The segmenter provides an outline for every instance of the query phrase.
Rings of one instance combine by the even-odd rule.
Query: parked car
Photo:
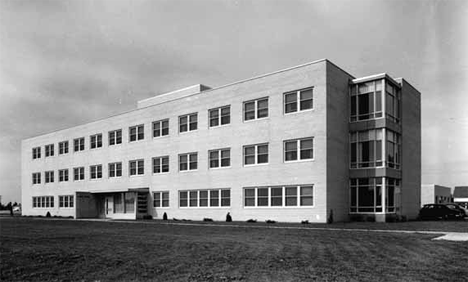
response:
[[[418,218],[422,220],[427,219],[445,219],[443,220],[452,219],[463,219],[465,216],[465,212],[459,209],[457,209],[451,204],[426,204],[420,209]]]
[[[451,204],[446,204],[448,207],[454,209],[462,211],[464,213],[465,217],[468,217],[468,210],[463,207],[459,205],[454,203],[449,203]]]

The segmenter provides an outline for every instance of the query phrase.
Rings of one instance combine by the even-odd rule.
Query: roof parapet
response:
[[[141,100],[137,102],[137,108],[139,109],[159,104],[169,101],[184,97],[191,95],[200,93],[203,91],[211,89],[211,88],[202,84],[198,84],[191,86],[170,92],[158,95],[145,99]]]

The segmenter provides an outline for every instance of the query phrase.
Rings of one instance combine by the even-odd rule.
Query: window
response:
[[[130,176],[137,175],[143,175],[144,173],[144,160],[142,159],[138,160],[133,160],[129,162],[129,166]]]
[[[198,164],[197,158],[198,159],[197,153],[187,153],[185,154],[180,154],[179,157],[179,171],[197,170]]]
[[[290,92],[284,94],[284,113],[291,113],[301,111],[308,110],[313,108],[313,88],[309,88]]]
[[[167,191],[164,191],[160,192],[156,192],[152,195],[154,195],[154,201],[153,206],[156,207],[169,207],[169,192]]]
[[[264,118],[268,117],[268,96],[267,98],[263,98],[255,100],[244,102],[243,107],[244,117],[244,121],[245,121]]]
[[[386,113],[386,117],[390,119],[395,122],[399,122],[400,109],[399,104],[400,97],[398,89],[398,87],[394,86],[391,84],[387,82],[386,85],[385,91],[386,93],[385,97],[386,97],[385,105],[386,105],[385,111]]]
[[[69,142],[67,141],[62,141],[64,142],[59,142],[59,154],[67,154],[69,151]]]
[[[97,179],[102,178],[102,165],[94,165],[90,166],[90,179]]]
[[[369,213],[382,212],[382,178],[361,178],[357,179],[350,179],[350,212],[355,213]]]
[[[208,152],[209,156],[209,167],[211,168],[230,167],[230,148],[226,148],[228,149],[224,149],[212,150]]]
[[[133,126],[129,128],[129,138],[130,142],[131,142],[144,139],[144,125],[136,125],[138,126]]]
[[[158,137],[165,136],[169,135],[169,119],[164,119],[166,120],[162,120],[153,122],[153,137]]]
[[[179,131],[180,133],[184,132],[197,130],[197,113],[193,113],[187,115],[179,116]]]
[[[41,158],[41,147],[36,147],[32,149],[32,158],[34,159]]]
[[[84,180],[85,176],[84,178],[84,167],[78,167],[73,169],[74,171],[74,181]]]
[[[114,130],[109,132],[108,135],[109,142],[109,146],[119,144],[123,143],[122,142],[122,130],[120,129],[116,130]]]
[[[69,179],[69,170],[67,169],[62,169],[58,171],[59,173],[59,182],[61,182],[68,181]]]
[[[116,162],[114,163],[109,163],[109,177],[121,177],[122,175],[122,163],[120,162]]]
[[[90,148],[93,149],[102,147],[102,134],[95,134],[90,136]]]
[[[41,196],[39,197],[32,197],[33,208],[49,208],[54,207],[54,197],[52,196]]]
[[[41,182],[41,173],[39,172],[35,172],[37,173],[32,173],[32,184],[40,184]]]
[[[45,174],[45,183],[50,183],[54,182],[54,171],[46,171]]]
[[[283,186],[261,187],[244,188],[244,207],[285,207],[312,206],[314,205],[313,192],[313,185],[302,185],[298,186],[294,185],[295,186]]]
[[[383,116],[382,111],[382,80],[377,80],[375,81],[367,82],[356,85],[350,86],[351,92],[351,121],[355,121],[366,120],[370,119],[379,118]]]
[[[268,163],[268,144],[260,144],[258,145],[254,145],[244,146],[243,150],[244,154],[244,165],[264,164]]]
[[[83,137],[75,139],[74,140],[74,152],[83,151],[85,148],[85,138]]]
[[[284,144],[284,158],[285,162],[291,161],[304,160],[313,159],[313,137],[308,137],[310,138],[305,138],[293,140],[285,141]]]
[[[394,131],[386,130],[386,163],[388,167],[398,169],[400,168],[400,138],[399,134],[392,132]]]
[[[230,124],[230,106],[225,106],[223,107],[215,108],[209,110],[209,121],[210,127],[214,127],[224,125]]]
[[[59,196],[59,208],[73,208],[74,206],[74,196],[72,195],[66,195],[64,196]]]
[[[182,207],[230,207],[230,189],[212,189],[210,190],[199,190],[179,191],[179,206]]]
[[[396,189],[399,189],[400,185],[400,180],[398,179],[389,178],[385,178],[386,182],[386,191],[385,200],[386,212],[395,212],[395,193]],[[448,202],[454,202],[449,200],[448,200]]]
[[[54,155],[54,144],[49,144],[51,145],[46,145],[45,148],[45,157],[55,156]]]
[[[153,158],[153,173],[165,173],[169,172],[169,156],[164,156],[162,157],[157,157]]]
[[[371,130],[351,133],[350,137],[351,147],[351,168],[359,168],[374,167],[378,167],[383,165],[383,158],[382,154],[383,150],[383,129],[378,129],[374,130]]]

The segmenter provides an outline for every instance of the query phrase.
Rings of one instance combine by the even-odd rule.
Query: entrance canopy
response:
[[[102,190],[86,191],[82,191],[85,192],[93,194],[104,194],[115,193],[134,192],[145,193],[149,193],[149,187],[143,187],[141,188],[131,188],[111,190]]]

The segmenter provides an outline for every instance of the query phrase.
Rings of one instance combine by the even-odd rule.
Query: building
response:
[[[135,110],[115,116],[23,140],[22,145],[22,193],[23,215],[43,215],[47,212],[58,216],[133,219],[149,215],[159,219],[166,213],[169,218],[200,220],[206,218],[224,220],[228,211],[235,222],[251,219],[290,222],[321,222],[368,218],[383,221],[390,217],[416,218],[420,206],[421,172],[421,140],[420,93],[403,78],[395,79],[386,74],[356,78],[327,60],[323,59],[215,88],[211,88],[200,84],[140,101]]]
[[[426,204],[441,204],[452,203],[453,199],[451,189],[452,188],[433,184],[423,184],[421,190],[421,206],[425,205]]]
[[[456,186],[454,189],[453,200],[454,198],[454,203],[456,203],[462,206],[466,209],[468,209],[468,186]]]

